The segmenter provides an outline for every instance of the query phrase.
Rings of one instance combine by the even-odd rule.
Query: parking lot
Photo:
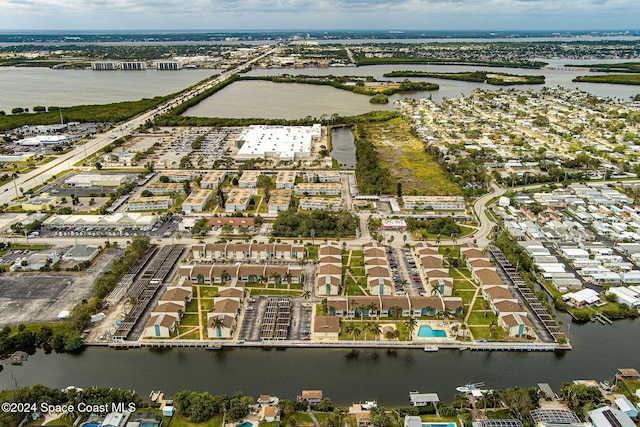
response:
[[[247,299],[247,305],[238,336],[238,340],[251,341],[260,341],[260,330],[262,322],[267,306],[268,300],[275,297],[260,296]],[[288,334],[287,339],[292,340],[309,340],[311,330],[311,304],[307,302],[302,298],[291,298],[292,303],[291,312],[291,324]]]
[[[91,295],[94,282],[104,271],[108,271],[116,257],[122,254],[122,250],[108,250],[81,276],[70,273],[22,273],[0,274],[0,311],[3,315],[0,321],[0,327],[28,322],[56,321],[59,313],[64,310],[70,310],[84,299],[88,299]]]
[[[387,256],[392,274],[395,290],[398,295],[418,295],[427,296],[414,258],[410,250],[406,248],[396,248],[387,250]]]

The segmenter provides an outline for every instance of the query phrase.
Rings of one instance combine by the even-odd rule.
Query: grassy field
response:
[[[607,75],[585,76],[578,76],[572,81],[577,82],[604,83],[616,84],[635,85],[640,85],[640,75],[636,74],[609,74]]]
[[[425,152],[423,144],[419,139],[411,135],[409,127],[404,120],[399,118],[380,123],[366,123],[363,127],[368,139],[373,142],[379,155],[381,165],[390,169],[392,179],[396,182],[402,182],[402,194],[407,195],[462,195],[460,188],[448,179],[438,164],[430,155]]]

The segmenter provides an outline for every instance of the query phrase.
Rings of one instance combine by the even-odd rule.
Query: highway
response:
[[[197,85],[188,91],[180,94],[164,103],[125,122],[117,125],[113,128],[90,139],[70,152],[59,156],[54,160],[44,165],[37,166],[35,170],[19,176],[14,180],[7,183],[0,187],[0,204],[10,204],[12,200],[20,196],[20,187],[25,192],[45,182],[53,176],[72,169],[73,165],[91,156],[118,138],[131,133],[158,114],[165,114],[192,98],[239,73],[247,67],[278,51],[279,47],[274,47],[266,52],[232,69],[228,70],[212,79]]]

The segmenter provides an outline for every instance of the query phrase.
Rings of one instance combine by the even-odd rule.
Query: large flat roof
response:
[[[291,127],[285,126],[267,126],[261,125],[251,126],[244,130],[238,140],[244,142],[243,143],[237,154],[237,158],[259,158],[268,155],[277,155],[282,159],[294,159],[296,154],[301,154],[310,155],[313,138],[320,138],[321,134],[321,126],[318,124],[304,127],[300,126]]]

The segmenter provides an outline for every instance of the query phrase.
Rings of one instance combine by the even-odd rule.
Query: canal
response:
[[[482,381],[490,388],[503,389],[514,385],[531,386],[547,381],[557,392],[562,382],[577,379],[611,379],[617,368],[630,367],[638,368],[640,345],[637,321],[619,321],[606,326],[595,323],[571,325],[569,333],[574,350],[562,353],[519,353],[442,350],[436,353],[425,353],[421,349],[389,351],[385,350],[307,349],[265,350],[259,349],[229,349],[218,351],[187,349],[157,350],[116,350],[100,347],[90,347],[77,354],[45,354],[40,350],[21,366],[6,366],[0,376],[0,388],[38,384],[61,388],[71,385],[86,387],[93,385],[134,389],[144,396],[151,390],[162,390],[169,395],[183,389],[188,389],[218,393],[231,393],[240,390],[250,395],[269,394],[292,399],[304,388],[320,389],[337,404],[347,404],[354,401],[376,399],[385,406],[407,405],[409,391],[437,392],[443,401],[452,401],[456,386]]]
[[[331,145],[332,149],[330,155],[333,158],[337,161],[341,168],[355,169],[357,161],[355,152],[354,139],[351,129],[347,127],[341,127],[332,129],[331,136]]]

